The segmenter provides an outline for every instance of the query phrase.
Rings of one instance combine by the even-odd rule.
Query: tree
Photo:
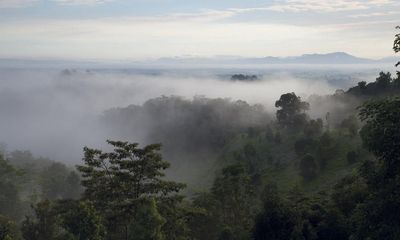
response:
[[[113,231],[115,233],[124,232],[124,239],[129,239],[130,226],[135,223],[135,217],[138,213],[140,206],[151,199],[167,199],[175,196],[185,185],[163,179],[164,175],[163,171],[169,167],[169,163],[162,160],[162,156],[159,152],[161,145],[157,144],[149,145],[143,148],[139,148],[137,143],[133,143],[117,141],[106,141],[115,148],[113,152],[104,152],[96,149],[84,148],[84,165],[76,167],[82,174],[83,179],[82,183],[85,188],[84,198],[93,202],[97,210],[103,214],[108,222],[109,231]]]
[[[130,233],[129,235],[134,237],[131,239],[138,240],[160,240],[164,239],[162,231],[162,226],[166,221],[160,214],[157,209],[156,203],[154,199],[150,199],[149,201],[143,202],[139,207],[136,213],[135,217],[136,221],[132,222],[130,229]]]
[[[63,199],[79,199],[80,196],[82,192],[82,188],[80,184],[81,180],[79,175],[75,172],[77,171],[70,171],[70,172],[66,178],[65,181],[65,190],[63,194]]]
[[[280,125],[290,128],[296,128],[302,125],[306,122],[306,115],[304,112],[309,109],[309,103],[301,101],[301,98],[294,93],[288,93],[282,95],[278,101],[276,101],[275,106],[280,109],[276,112],[277,119]]]
[[[295,152],[298,157],[302,157],[306,154],[311,152],[314,148],[315,144],[316,144],[314,139],[306,137],[305,138],[301,138],[295,142],[294,146]]]
[[[365,90],[366,89],[366,85],[367,85],[366,81],[360,81],[362,82],[358,82],[358,86],[360,90]]]
[[[332,135],[328,132],[324,132],[326,133],[322,134],[317,145],[317,149],[316,156],[318,160],[319,165],[321,169],[324,169],[330,160],[334,159],[335,156],[337,151],[337,145],[335,140]]]
[[[273,186],[267,185],[266,189],[263,195],[264,206],[263,210],[256,218],[254,227],[253,232],[253,239],[258,240],[276,240],[291,239],[292,235],[295,231],[296,227],[298,224],[298,219],[296,214],[278,195],[277,190]]]
[[[393,49],[395,52],[396,53],[400,52],[400,33],[397,33],[395,36],[394,44],[393,45]],[[397,88],[398,87],[400,86],[400,71],[397,71],[397,77],[394,81],[394,82]],[[398,62],[397,62],[395,66],[398,67],[400,65],[400,61]],[[397,26],[396,29],[400,29],[400,26]]]
[[[311,137],[318,136],[323,133],[323,123],[322,119],[319,118],[315,120],[314,119],[310,120],[306,125],[304,129],[304,132],[306,135]]]
[[[365,191],[363,191],[362,200],[358,201],[351,218],[352,222],[355,227],[351,239],[400,239],[400,150],[400,130],[397,125],[400,121],[400,96],[367,102],[359,108],[360,112],[359,115],[361,120],[364,121],[364,125],[360,133],[364,146],[373,153],[378,158],[374,161],[365,161],[360,169],[360,174],[365,184]],[[396,34],[393,48],[396,53],[400,51],[400,34]],[[354,207],[354,204],[347,204]]]
[[[182,240],[191,239],[192,233],[192,229],[190,228],[190,224],[193,223],[194,216],[198,216],[204,214],[204,210],[192,205],[184,200],[183,196],[174,196],[176,197],[165,198],[160,201],[156,202],[157,206],[157,210],[164,220],[161,228],[163,239],[171,239]]]
[[[400,97],[395,97],[393,98],[389,98],[382,100],[370,102],[367,103],[360,108],[360,118],[366,123],[361,131],[361,135],[364,145],[378,157],[383,165],[382,168],[385,177],[392,177],[399,173],[400,167],[400,137],[398,125],[400,121]]]
[[[252,218],[253,214],[253,209],[255,205],[255,195],[254,188],[251,183],[251,179],[242,165],[232,165],[223,169],[221,175],[215,179],[211,191],[214,197],[217,201],[217,205],[220,210],[220,222],[224,224],[223,228],[227,228],[231,229],[236,237],[235,239],[240,239],[248,237],[253,222]]]
[[[74,236],[76,240],[100,240],[104,239],[105,235],[105,228],[103,224],[103,221],[100,215],[95,209],[92,203],[88,201],[59,201],[56,207],[59,217],[60,215],[61,222],[60,224],[63,228]]]
[[[243,158],[245,159],[239,159],[242,160],[240,161],[245,163],[248,170],[250,174],[259,173],[261,166],[262,168],[260,158],[256,148],[254,145],[255,144],[247,143],[243,148],[241,152],[243,153]]]
[[[366,123],[361,131],[361,136],[366,147],[375,154],[378,159],[378,162],[365,162],[360,171],[366,182],[368,189],[368,194],[363,202],[357,206],[357,208],[352,217],[355,226],[355,230],[353,236],[354,239],[400,239],[400,173],[400,130],[397,125],[400,121],[400,97],[395,97],[367,103],[362,106],[360,110],[360,117]]]
[[[200,210],[193,217],[189,222],[191,233],[194,239],[202,240],[217,239],[221,234],[221,229],[222,224],[219,217],[220,211],[219,206],[215,197],[212,193],[207,192],[203,193],[199,193],[194,197],[192,202],[192,206]]]
[[[310,180],[314,178],[317,174],[317,169],[318,169],[317,165],[313,156],[309,154],[306,154],[300,161],[300,175],[306,180]]]
[[[366,180],[359,176],[347,176],[341,180],[333,187],[333,191],[331,196],[331,200],[334,206],[338,209],[348,218],[353,215],[354,210],[356,210],[357,206],[361,203],[363,203],[366,198],[368,194],[368,190],[367,185],[365,181]]]
[[[396,53],[400,52],[400,33],[399,33],[395,35],[395,41],[394,39],[393,49]],[[400,65],[400,61],[395,65],[398,66]],[[397,26],[396,29],[400,29],[400,26]]]
[[[58,224],[59,220],[57,215],[53,208],[53,204],[48,200],[46,200],[39,203],[33,207],[34,213],[34,217],[27,217],[22,223],[21,231],[24,239],[27,240],[40,240],[57,239],[61,236]]]
[[[19,220],[20,214],[18,207],[19,207],[20,199],[18,189],[18,180],[22,173],[19,172],[5,160],[0,153],[0,190],[1,188],[0,195],[0,214],[11,218],[15,220]]]
[[[359,127],[358,120],[355,116],[352,115],[345,119],[340,123],[340,127],[343,129],[346,129],[350,135],[350,136],[354,137],[357,135]]]
[[[0,239],[3,240],[12,240],[19,239],[18,236],[18,230],[15,223],[11,220],[5,217],[0,215]]]
[[[381,90],[386,88],[389,87],[390,84],[392,80],[390,72],[385,73],[380,71],[378,79],[377,77],[376,79],[376,83],[379,89]]]
[[[40,184],[42,192],[44,198],[51,200],[61,199],[63,196],[66,189],[66,185],[65,182],[68,175],[68,171],[66,166],[62,163],[55,162],[43,170],[40,175]]]

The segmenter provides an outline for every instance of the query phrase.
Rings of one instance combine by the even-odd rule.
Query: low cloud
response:
[[[39,2],[41,0],[0,0],[0,8],[17,8],[28,7],[33,5]]]
[[[378,6],[384,6],[391,5],[395,3],[393,0],[367,0],[363,1],[345,0],[287,0],[282,2],[274,4],[267,9],[279,12],[335,12],[346,11],[363,10]]]
[[[106,139],[110,137],[99,125],[99,117],[105,110],[115,107],[125,107],[131,104],[141,104],[151,98],[175,95],[189,99],[201,95],[211,98],[230,98],[234,100],[242,99],[250,103],[260,103],[274,112],[274,101],[279,98],[280,94],[293,91],[303,96],[313,93],[324,94],[332,92],[334,88],[324,81],[297,79],[285,74],[276,74],[263,81],[254,83],[234,82],[220,79],[214,75],[202,71],[196,74],[189,72],[157,74],[149,71],[149,74],[127,73],[123,71],[95,72],[82,70],[66,74],[51,70],[0,70],[0,141],[8,145],[8,150],[19,149],[25,149],[32,150],[34,154],[44,156],[71,163],[79,163],[83,146],[103,147]]]

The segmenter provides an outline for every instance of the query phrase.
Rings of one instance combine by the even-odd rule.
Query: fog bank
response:
[[[48,157],[73,164],[80,162],[83,146],[102,147],[109,136],[99,125],[99,117],[105,110],[117,107],[123,107],[133,104],[139,105],[152,98],[174,95],[190,99],[196,96],[204,96],[210,98],[229,98],[233,100],[244,100],[251,104],[263,104],[268,111],[275,112],[274,104],[281,94],[289,92],[295,92],[304,98],[311,94],[323,95],[333,93],[337,87],[325,79],[310,79],[294,77],[290,73],[278,72],[262,77],[259,81],[251,82],[230,81],[228,76],[206,71],[198,72],[192,75],[190,71],[172,72],[160,72],[148,70],[144,72],[137,71],[85,70],[70,70],[66,71],[37,69],[33,70],[25,69],[1,69],[0,74],[0,141],[6,145],[8,151],[16,149],[25,149],[30,150],[36,155]]]

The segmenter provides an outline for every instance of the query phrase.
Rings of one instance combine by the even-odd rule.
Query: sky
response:
[[[166,57],[201,57],[224,56],[259,57],[270,56],[293,56],[310,53],[346,52],[357,56],[376,59],[393,55],[392,48],[393,39],[396,32],[395,26],[400,24],[400,0],[234,0],[46,0],[0,0],[0,58],[98,60],[145,60]]]

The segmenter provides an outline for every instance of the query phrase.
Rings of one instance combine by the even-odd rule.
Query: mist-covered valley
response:
[[[322,234],[330,230],[337,240],[352,233],[349,227],[339,225],[325,226],[325,218],[342,216],[347,213],[339,198],[351,183],[357,197],[365,199],[365,187],[354,174],[365,166],[364,162],[377,161],[375,155],[364,145],[365,133],[370,125],[362,115],[368,101],[396,96],[400,92],[399,75],[391,74],[393,67],[349,66],[310,66],[266,66],[262,68],[162,68],[158,69],[44,68],[1,68],[0,73],[0,134],[1,149],[0,168],[4,170],[4,201],[0,201],[0,212],[17,223],[8,226],[12,235],[34,240],[31,236],[46,234],[64,239],[82,234],[83,227],[73,227],[80,219],[93,221],[85,225],[102,227],[85,234],[103,239],[148,239],[157,231],[168,239],[219,239],[227,234],[228,239],[256,239],[271,223],[262,223],[264,214],[275,218],[275,213],[256,213],[283,208],[292,228],[307,225],[312,216],[304,215],[314,207],[312,200],[298,198],[301,194],[326,198],[325,191],[330,191],[329,200],[318,200],[321,208],[316,213],[321,219],[302,233],[277,227],[270,231],[280,231],[283,237],[275,239],[288,239],[286,234]],[[54,217],[52,226],[60,229],[48,232],[36,229],[41,220],[31,220],[30,216],[38,216],[43,213],[46,221]],[[141,203],[129,203],[119,199],[121,195]],[[152,221],[157,227],[140,228]],[[131,213],[127,209],[134,205],[139,208]],[[295,205],[305,209],[293,211]],[[114,227],[112,220],[122,224]],[[96,211],[104,211],[104,217]],[[185,230],[176,233],[181,226]],[[132,197],[132,191],[139,196]]]
[[[163,69],[159,70],[95,69],[1,69],[0,75],[1,93],[0,123],[2,135],[0,140],[9,151],[17,149],[31,150],[35,155],[53,158],[71,164],[79,163],[81,158],[81,151],[83,146],[100,146],[108,138],[115,138],[121,137],[107,132],[99,122],[104,112],[110,109],[126,107],[130,105],[141,105],[149,100],[163,96],[174,96],[189,100],[196,98],[216,98],[229,99],[233,102],[239,100],[245,101],[249,104],[258,104],[264,107],[265,111],[273,118],[275,109],[274,104],[281,94],[288,92],[294,92],[306,99],[312,95],[320,95],[333,94],[336,89],[344,89],[361,81],[373,81],[376,74],[375,68],[370,70],[360,69],[298,69],[288,70],[267,68],[251,70],[235,69]],[[257,81],[248,82],[231,80],[231,76],[237,73],[254,74],[258,76]],[[124,136],[134,141],[147,142],[141,136]],[[145,127],[140,130],[146,132]]]

